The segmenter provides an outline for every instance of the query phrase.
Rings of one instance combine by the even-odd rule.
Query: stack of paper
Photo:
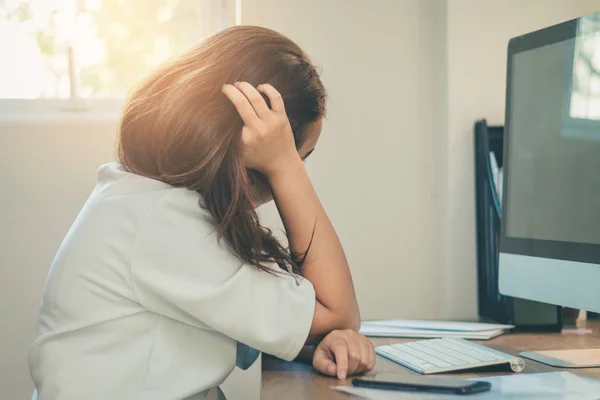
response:
[[[366,321],[361,324],[360,332],[366,336],[375,337],[394,337],[417,338],[441,338],[448,337],[481,340],[487,340],[497,336],[514,327],[513,325],[491,324],[485,323],[463,322],[439,321],[417,320],[382,320],[378,321]]]

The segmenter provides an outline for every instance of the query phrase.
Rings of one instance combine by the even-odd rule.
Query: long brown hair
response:
[[[315,68],[303,50],[288,38],[270,29],[248,26],[239,26],[224,30],[212,36],[195,48],[155,71],[132,94],[123,113],[119,134],[118,153],[121,164],[131,172],[163,181],[177,187],[185,187],[201,194],[206,208],[215,220],[219,238],[225,240],[231,252],[244,262],[259,269],[272,272],[267,263],[276,263],[281,267],[299,273],[305,255],[295,254],[278,242],[269,230],[261,226],[252,203],[258,183],[266,181],[258,172],[247,170],[243,162],[241,135],[243,123],[234,107],[220,91],[223,84],[245,81],[255,86],[270,82],[282,95],[298,149],[305,142],[309,126],[324,116],[326,95],[324,87]]]

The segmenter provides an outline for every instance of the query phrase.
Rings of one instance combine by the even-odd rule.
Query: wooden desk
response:
[[[293,400],[300,399],[334,399],[347,400],[353,397],[331,390],[329,386],[342,385],[350,385],[350,380],[340,381],[336,379],[324,376],[314,371],[311,366],[293,362],[289,363],[277,359],[265,357],[263,361],[262,392],[262,399],[268,400],[275,399]],[[528,333],[505,334],[491,340],[480,343],[507,353],[516,355],[521,351],[575,349],[600,347],[600,320],[583,324],[582,328],[592,329],[592,334],[579,334],[566,332],[560,333],[546,333],[542,334]],[[369,375],[380,373],[392,373],[404,375],[416,373],[377,355],[377,362],[375,368]],[[526,367],[522,373],[532,373],[558,371],[562,370],[525,359]],[[511,372],[487,372],[480,373],[444,374],[444,376],[454,376],[462,378],[468,378],[480,376],[509,374]],[[571,372],[600,379],[600,368],[592,369],[568,369]],[[410,341],[415,339],[373,339],[375,346]]]

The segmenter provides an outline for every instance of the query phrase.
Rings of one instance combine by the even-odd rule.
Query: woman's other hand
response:
[[[340,379],[344,379],[348,376],[368,372],[374,368],[376,357],[373,343],[363,335],[351,330],[336,330],[328,334],[320,343],[315,350],[313,357],[313,364],[314,368],[324,374],[332,376],[336,376]]]
[[[244,159],[247,168],[255,169],[269,178],[282,169],[301,160],[296,148],[292,131],[285,109],[282,97],[274,87],[268,84],[260,85],[256,88],[246,82],[239,82],[234,85],[223,85],[222,91],[234,105],[244,123],[242,134],[242,140],[244,144]],[[261,91],[270,99],[271,109],[261,95]]]

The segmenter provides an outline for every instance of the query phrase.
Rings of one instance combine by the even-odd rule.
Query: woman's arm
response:
[[[261,171],[269,180],[276,203],[286,229],[291,249],[298,254],[305,253],[313,239],[303,267],[304,276],[313,284],[316,294],[316,306],[309,337],[314,338],[323,336],[336,329],[358,329],[360,322],[359,312],[348,264],[336,233],[317,196],[295,147],[293,135],[280,94],[270,85],[261,85],[256,89],[248,83],[239,83],[235,85],[224,85],[223,92],[235,106],[245,124],[242,133],[246,167]],[[271,105],[270,109],[258,91],[268,95]]]
[[[303,274],[314,286],[317,299],[315,313],[310,333],[310,337],[325,335],[336,329],[358,329],[360,322],[358,307],[348,264],[338,237],[328,217],[319,200],[301,160],[298,156],[294,161],[288,163],[268,176],[276,204],[283,221],[292,251],[302,255],[310,247],[303,265]]]

